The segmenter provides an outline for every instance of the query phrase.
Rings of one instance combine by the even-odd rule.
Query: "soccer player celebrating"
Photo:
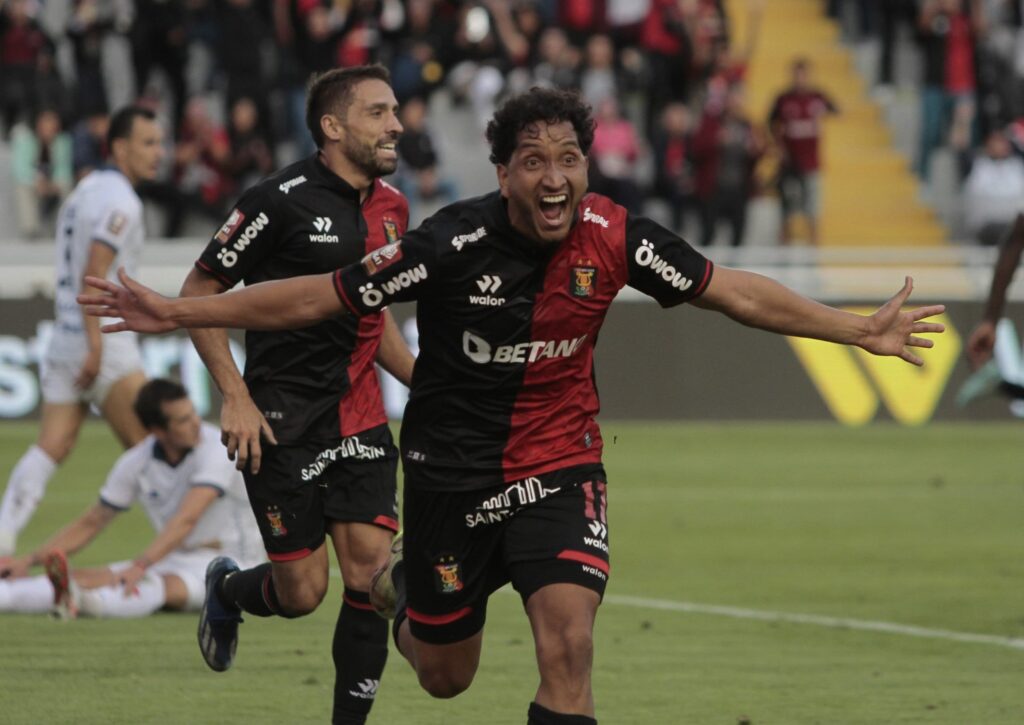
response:
[[[234,365],[225,330],[192,330],[192,339],[223,395],[222,428],[229,453],[242,471],[271,562],[243,572],[227,559],[218,561],[209,573],[209,604],[200,625],[199,644],[209,667],[221,672],[231,665],[241,610],[257,616],[299,617],[316,610],[328,588],[329,559],[325,536],[329,533],[342,573],[344,591],[333,642],[336,671],[333,722],[362,724],[369,713],[387,656],[387,627],[368,603],[371,574],[386,560],[397,523],[396,480],[398,454],[388,427],[374,359],[408,385],[413,359],[389,313],[378,311],[362,318],[336,317],[302,329],[247,333],[245,378]],[[194,266],[181,290],[184,296],[219,294],[243,281],[247,284],[332,271],[398,239],[409,223],[406,197],[380,179],[397,168],[396,142],[403,128],[395,116],[397,105],[386,70],[379,65],[332,70],[314,79],[307,94],[307,124],[319,151],[248,189]]]
[[[595,419],[599,407],[593,373],[593,349],[608,307],[622,286],[631,285],[668,307],[685,302],[724,313],[748,326],[848,344],[922,364],[911,348],[932,346],[917,334],[942,331],[942,325],[921,321],[944,310],[942,306],[900,311],[911,291],[911,282],[871,316],[861,316],[816,303],[763,276],[715,266],[675,234],[587,190],[587,155],[595,127],[589,110],[574,93],[536,88],[508,100],[496,113],[487,130],[500,190],[441,210],[401,241],[333,274],[256,285],[214,299],[165,299],[122,274],[125,287],[102,281],[106,294],[79,297],[90,313],[124,318],[104,329],[158,332],[183,327],[220,325],[262,329],[299,327],[341,313],[365,316],[395,301],[416,300],[421,344],[400,440],[405,472],[404,561],[395,556],[379,582],[382,601],[390,581],[397,591],[395,639],[428,693],[451,698],[469,687],[478,665],[488,596],[508,581],[521,595],[534,637],[541,681],[528,718],[535,725],[595,723],[591,687],[592,629],[609,573],[606,478],[601,462],[602,438]]]
[[[36,440],[11,471],[0,509],[0,557],[14,554],[17,536],[33,515],[54,472],[72,450],[90,405],[95,403],[124,447],[133,446],[147,434],[132,411],[132,404],[145,379],[136,337],[132,332],[102,337],[98,320],[83,316],[74,299],[83,289],[83,276],[107,277],[120,267],[136,271],[144,236],[142,203],[134,189],[140,182],[155,179],[163,155],[162,132],[151,110],[130,106],[117,111],[111,119],[107,139],[111,165],[85,175],[63,204],[57,218],[56,250],[55,325],[41,361],[41,385],[43,400],[40,429]]]
[[[0,559],[0,611],[29,613],[50,611],[54,606],[62,616],[143,617],[161,609],[199,611],[204,599],[204,573],[209,562],[225,552],[243,562],[258,563],[263,557],[259,533],[248,504],[241,476],[227,459],[218,429],[201,421],[181,384],[158,378],[144,384],[133,406],[150,435],[119,457],[94,504],[30,555]],[[157,534],[136,558],[102,567],[69,571],[66,557],[84,549],[114,518],[137,501],[143,507]],[[47,576],[25,577],[32,566],[43,564]]]

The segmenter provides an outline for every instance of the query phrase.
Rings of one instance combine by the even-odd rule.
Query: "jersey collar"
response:
[[[310,173],[320,183],[343,196],[352,200],[358,205],[360,204],[360,196],[359,191],[335,173],[323,162],[319,150],[309,158]],[[364,204],[369,201],[377,185],[374,178],[367,191],[367,195],[363,202]]]

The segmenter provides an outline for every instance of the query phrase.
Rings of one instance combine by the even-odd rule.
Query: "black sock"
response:
[[[379,617],[370,604],[368,593],[345,588],[342,605],[335,629],[332,650],[336,671],[332,724],[337,725],[360,725],[365,722],[374,700],[387,657],[387,622]]]
[[[279,616],[290,617],[286,614],[283,614],[273,582],[271,563],[265,563],[251,569],[235,572],[221,579],[217,588],[217,594],[223,602],[234,605],[246,612],[260,617]]]
[[[531,702],[528,712],[528,721],[527,725],[597,725],[597,720],[586,715],[556,713],[542,706],[535,702]]]
[[[402,623],[407,617],[406,606],[406,587],[404,575],[404,559],[395,564],[392,570],[392,582],[396,593],[395,612],[395,616],[392,625],[392,635],[397,650],[401,651],[399,645],[399,630]]]

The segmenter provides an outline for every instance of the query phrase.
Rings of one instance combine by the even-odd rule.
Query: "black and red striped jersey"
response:
[[[441,489],[469,489],[509,482],[564,468],[601,464],[602,438],[595,419],[599,406],[593,367],[593,349],[608,308],[620,289],[627,284],[653,297],[665,308],[700,296],[712,277],[712,263],[676,235],[647,218],[635,217],[606,197],[590,193],[582,199],[568,237],[559,244],[543,245],[519,233],[510,225],[504,200],[497,192],[446,207],[395,243],[372,252],[361,263],[335,272],[335,288],[344,305],[358,315],[370,314],[393,302],[416,300],[420,347],[400,441],[405,468],[414,467],[419,485]]]
[[[398,190],[378,178],[362,204],[357,191],[314,156],[293,164],[257,184],[244,194],[195,264],[231,288],[241,281],[250,284],[302,275],[328,272],[362,259],[367,253],[398,240],[408,224],[408,202]],[[330,441],[366,430],[387,421],[374,364],[383,325],[381,314],[369,314],[360,320],[345,315],[303,329],[271,332],[247,331],[245,379],[253,400],[268,419],[279,443]]]

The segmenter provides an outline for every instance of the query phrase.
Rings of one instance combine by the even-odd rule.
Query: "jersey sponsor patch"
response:
[[[292,188],[308,181],[304,175],[300,175],[284,182],[278,186],[279,191],[287,195]]]
[[[245,214],[235,207],[232,211],[226,221],[215,235],[215,239],[222,245],[226,244],[245,220]]]
[[[399,236],[397,223],[393,220],[385,217],[382,222],[386,238],[387,238],[388,242],[392,244],[398,241]]]
[[[595,266],[587,265],[579,265],[571,268],[570,275],[570,293],[573,297],[582,298],[591,298],[595,296],[597,269]]]
[[[365,256],[362,263],[368,275],[372,275],[390,266],[402,258],[402,253],[401,246],[396,243],[391,243],[380,248]]]
[[[127,223],[127,215],[116,211],[111,214],[107,224],[107,230],[115,236],[121,233]]]

